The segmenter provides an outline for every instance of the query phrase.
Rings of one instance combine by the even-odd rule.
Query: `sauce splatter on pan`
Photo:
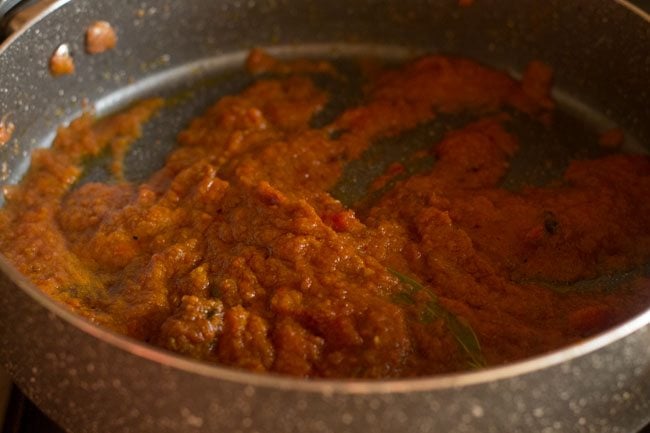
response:
[[[15,130],[15,126],[9,119],[9,115],[4,115],[6,116],[0,117],[0,146],[2,146],[9,142],[12,137]]]
[[[74,74],[75,70],[75,64],[68,45],[66,44],[61,44],[55,50],[49,61],[49,65],[50,73],[55,77]]]
[[[116,32],[109,22],[103,21],[96,21],[89,26],[86,31],[85,37],[86,51],[90,54],[99,54],[115,48],[118,40]]]

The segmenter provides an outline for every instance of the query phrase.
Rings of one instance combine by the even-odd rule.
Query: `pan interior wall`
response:
[[[600,131],[614,125],[625,129],[629,147],[639,149],[641,143],[650,143],[650,112],[647,108],[648,92],[650,28],[644,20],[612,2],[573,1],[511,1],[483,0],[465,8],[452,1],[351,1],[227,0],[211,2],[132,1],[98,2],[80,0],[57,2],[49,14],[6,42],[0,50],[0,115],[8,114],[16,127],[12,141],[0,149],[0,185],[17,182],[28,166],[31,149],[49,146],[57,127],[80,114],[85,100],[101,114],[114,110],[139,97],[154,94],[170,95],[209,79],[213,84],[197,94],[192,104],[180,104],[167,133],[157,136],[165,153],[173,143],[169,136],[217,96],[239,90],[247,81],[237,70],[246,52],[254,46],[275,47],[272,52],[285,56],[355,57],[368,54],[394,60],[427,52],[451,53],[469,57],[517,75],[532,58],[544,61],[555,69],[557,96],[572,116]],[[84,32],[89,23],[98,19],[108,20],[117,30],[119,38],[117,49],[93,57],[84,53]],[[68,43],[75,58],[77,72],[69,77],[51,78],[47,66],[50,55],[60,43]],[[142,152],[130,157],[158,165],[160,160]]]

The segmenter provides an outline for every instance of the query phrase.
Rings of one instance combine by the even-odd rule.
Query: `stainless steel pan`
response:
[[[173,146],[175,132],[219,95],[240,90],[249,79],[239,71],[247,49],[260,45],[279,55],[345,58],[372,54],[385,59],[398,59],[423,51],[447,52],[467,56],[517,74],[530,59],[541,59],[556,68],[556,95],[565,113],[561,133],[547,139],[550,145],[524,152],[522,172],[534,167],[548,147],[561,158],[584,150],[577,143],[615,124],[627,131],[626,149],[640,151],[650,147],[650,18],[623,1],[563,0],[478,0],[469,8],[460,8],[455,0],[252,0],[174,1],[166,0],[111,1],[74,0],[57,2],[0,46],[0,116],[7,113],[16,127],[13,139],[0,149],[1,184],[16,182],[24,173],[32,149],[50,144],[56,127],[80,113],[83,99],[91,102],[100,113],[111,112],[138,98],[151,95],[173,95],[192,89],[194,97],[154,120],[126,160],[128,176],[135,181],[160,165],[164,154]],[[383,381],[312,381],[252,374],[188,360],[102,330],[69,313],[42,294],[0,258],[0,361],[30,398],[69,431],[76,432],[514,432],[635,432],[650,420],[650,310],[609,331],[570,348],[511,365],[469,373],[418,379]],[[83,31],[90,22],[100,19],[112,22],[120,37],[117,49],[96,57],[83,53]],[[60,43],[68,43],[76,59],[77,74],[55,79],[49,75],[46,62]]]

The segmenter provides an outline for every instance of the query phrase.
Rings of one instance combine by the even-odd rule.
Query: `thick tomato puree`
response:
[[[88,183],[75,187],[85,159],[106,149],[122,149],[140,135],[140,125],[160,108],[160,100],[145,101],[117,115],[96,121],[86,114],[60,130],[51,150],[34,152],[31,169],[21,184],[6,191],[7,202],[0,216],[0,248],[15,266],[48,294],[99,325],[197,359],[260,372],[266,371],[308,377],[401,377],[430,375],[510,362],[575,343],[634,315],[650,305],[650,283],[639,271],[650,261],[650,158],[618,154],[594,160],[574,160],[561,178],[546,186],[509,191],[499,186],[520,143],[507,127],[511,111],[520,111],[552,128],[551,69],[539,62],[531,63],[521,82],[466,59],[430,56],[374,74],[367,83],[364,103],[348,109],[325,128],[312,128],[309,120],[325,106],[329,96],[310,79],[311,72],[333,73],[333,67],[324,63],[279,63],[256,50],[248,61],[251,71],[268,73],[240,94],[224,97],[178,135],[178,145],[162,168],[144,183]],[[398,135],[443,113],[471,113],[479,119],[429,144],[436,161],[432,169],[398,182],[368,208],[347,208],[328,193],[339,179],[346,163],[359,157],[375,140]],[[619,282],[613,289],[601,283],[609,275]]]

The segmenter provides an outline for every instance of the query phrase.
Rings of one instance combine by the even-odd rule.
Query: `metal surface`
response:
[[[140,97],[157,94],[172,95],[194,87],[195,99],[177,106],[147,126],[144,137],[127,158],[127,171],[136,179],[160,165],[162,156],[174,144],[174,133],[220,94],[238,91],[248,79],[236,71],[249,47],[264,46],[281,55],[344,57],[373,54],[388,59],[424,51],[447,52],[471,57],[516,74],[533,58],[549,62],[557,72],[556,89],[570,120],[565,129],[585,124],[586,135],[616,124],[627,130],[627,149],[642,150],[641,143],[650,143],[650,87],[650,24],[615,1],[514,1],[480,0],[467,9],[450,0],[413,1],[377,1],[239,0],[175,2],[160,0],[102,2],[78,0],[57,2],[44,16],[0,46],[0,116],[9,113],[17,128],[13,139],[0,149],[0,183],[16,182],[26,170],[31,149],[49,144],[57,126],[80,113],[83,99],[91,102],[100,113],[112,111]],[[414,380],[369,382],[311,381],[251,374],[186,360],[96,328],[57,306],[0,260],[0,360],[28,396],[65,428],[74,432],[223,432],[355,432],[359,431],[530,432],[635,432],[650,420],[650,311],[611,331],[564,350],[513,365],[471,373]],[[117,49],[98,56],[87,56],[82,48],[85,27],[96,19],[110,20],[120,37]],[[49,75],[46,64],[55,47],[68,42],[75,58],[77,74],[55,79]]]
[[[57,0],[23,0],[19,1],[9,0],[5,0],[5,4],[0,0],[0,40],[2,40],[26,25],[29,21],[56,1]]]
[[[0,0],[0,18],[4,16],[10,12],[21,0]]]

